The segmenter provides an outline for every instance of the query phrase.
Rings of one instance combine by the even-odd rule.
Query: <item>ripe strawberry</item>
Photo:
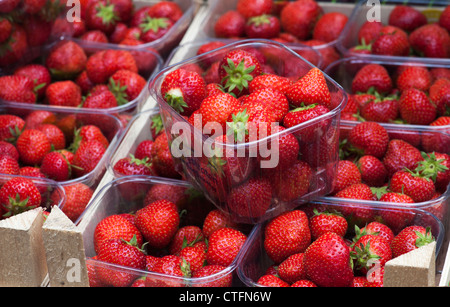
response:
[[[365,228],[360,229],[360,234],[364,235],[365,234],[377,235],[382,237],[387,240],[389,244],[391,243],[394,237],[394,232],[387,226],[386,225],[379,222],[374,221],[369,223],[364,227]],[[356,235],[355,238],[359,238]]]
[[[397,5],[391,12],[389,16],[389,20],[388,21],[389,25],[398,27],[405,31],[410,32],[414,31],[415,29],[424,25],[428,23],[426,16],[421,12],[414,8],[410,6],[404,5]]]
[[[396,172],[392,177],[389,185],[391,190],[398,193],[403,193],[411,197],[414,201],[419,203],[424,202],[429,200],[433,197],[436,192],[434,182],[429,178],[425,177],[418,173],[408,170]]]
[[[221,265],[227,267],[231,265],[236,258],[247,238],[247,236],[240,231],[236,229],[230,228],[221,228],[212,233],[208,240],[207,260],[208,264],[217,265]]]
[[[216,209],[214,209],[209,212],[205,218],[202,227],[202,231],[203,235],[207,238],[209,238],[212,233],[217,230],[221,228],[227,227],[230,228],[234,228],[236,225],[230,217],[220,210]]]
[[[293,85],[293,81],[288,78],[284,77],[274,74],[264,74],[254,78],[249,84],[249,92],[250,94],[258,90],[265,88],[271,88],[277,90],[285,95],[289,87]]]
[[[313,39],[319,40],[323,41],[327,43],[337,40],[348,21],[348,16],[342,13],[338,12],[328,12],[321,16],[315,25],[314,30],[312,35]]]
[[[290,287],[289,283],[288,283],[284,281],[280,278],[274,275],[263,275],[257,280],[257,284],[261,286],[270,287]]]
[[[161,1],[159,2],[154,4],[149,8],[148,13],[149,16],[154,17],[162,18],[163,17],[168,18],[174,22],[174,23],[178,21],[183,15],[183,11],[180,7],[176,2],[165,1]]]
[[[74,152],[76,151],[82,142],[97,141],[103,144],[104,148],[108,148],[109,142],[99,127],[94,125],[84,125],[78,129],[74,133],[74,138],[71,145],[68,149]]]
[[[7,101],[27,103],[33,104],[36,102],[37,98],[36,94],[34,90],[34,85],[33,80],[26,76],[21,76],[11,75],[9,76],[4,76],[0,77],[0,99]]]
[[[174,23],[173,21],[167,18],[155,18],[147,17],[139,26],[142,31],[142,34],[140,38],[144,43],[152,42],[162,38],[166,35],[169,30],[173,27]]]
[[[369,270],[375,266],[375,260],[378,266],[384,266],[386,262],[392,259],[392,252],[388,241],[380,236],[367,234],[358,239],[354,244],[350,253],[355,265],[355,269],[363,274],[367,274]]]
[[[163,248],[169,245],[170,242],[178,229],[180,221],[180,217],[176,205],[171,202],[165,200],[161,200],[148,205],[136,212],[136,225],[150,246],[156,248]]]
[[[249,38],[258,38],[269,39],[277,37],[279,34],[281,29],[281,25],[279,19],[275,16],[262,14],[264,15],[254,16],[248,19],[245,29],[246,36]]]
[[[47,101],[49,105],[56,106],[77,107],[81,105],[82,101],[82,95],[80,87],[77,84],[70,80],[65,81],[59,81],[51,83],[47,88],[45,94]]]
[[[218,265],[205,265],[203,267],[193,271],[192,274],[192,278],[200,278],[214,275],[226,269],[226,267]],[[201,283],[200,285],[195,284],[194,287],[198,286],[205,287],[231,287],[232,285],[232,274],[226,274],[219,279],[215,279],[205,283]]]
[[[367,155],[362,157],[357,161],[357,165],[360,172],[362,181],[372,187],[379,187],[385,184],[388,174],[386,168],[381,160],[373,156]]]
[[[245,17],[238,12],[233,10],[227,12],[220,16],[214,26],[214,30],[215,34],[218,38],[224,38],[243,37],[245,34],[245,29],[246,21]]]
[[[45,174],[49,178],[56,181],[65,181],[70,179],[72,175],[72,167],[63,154],[57,151],[52,151],[45,155],[42,161],[41,166],[41,172]]]
[[[8,142],[4,141],[0,141],[0,154],[1,156],[5,155],[9,155],[12,158],[17,161],[19,161],[19,154],[15,146],[12,144]]]
[[[49,140],[46,135],[42,132],[38,130],[34,129],[27,129],[22,132],[18,138],[16,143],[16,147],[19,153],[20,157],[20,161],[26,165],[40,165],[45,155],[51,151],[51,144]]]
[[[12,32],[8,40],[4,43],[2,45],[0,49],[0,67],[6,67],[10,66],[14,63],[21,60],[25,56],[26,52],[29,48],[27,40],[27,34],[23,27],[16,23],[13,24]]]
[[[90,30],[83,33],[80,37],[81,40],[96,43],[109,43],[109,40],[105,33],[99,30]]]
[[[292,284],[299,280],[306,279],[306,275],[303,264],[304,253],[298,253],[290,256],[285,260],[278,265],[278,270],[277,272],[279,277],[284,281],[290,284]]]
[[[336,174],[335,184],[334,188],[333,193],[334,194],[340,191],[349,186],[362,182],[362,176],[360,171],[356,163],[350,160],[340,160],[337,165]]]
[[[36,208],[41,205],[41,195],[38,189],[32,180],[26,178],[20,177],[16,177],[11,179],[4,183],[0,189],[0,212],[2,217],[8,217],[19,214],[28,210]]]
[[[405,194],[401,193],[392,192],[388,192],[383,195],[379,198],[379,201],[383,202],[401,204],[399,209],[389,209],[381,210],[380,215],[382,222],[388,226],[393,232],[398,233],[400,230],[409,225],[413,222],[415,216],[415,212],[408,208],[408,204],[414,203],[414,200],[409,196]]]
[[[358,154],[363,155],[371,155],[377,158],[382,158],[385,154],[388,147],[389,140],[389,136],[386,128],[375,122],[362,122],[352,128],[350,132],[348,137],[348,141],[349,145],[355,149]]]
[[[50,72],[52,76],[57,79],[70,79],[74,78],[84,70],[86,66],[87,60],[87,56],[83,48],[78,44],[72,41],[64,41],[54,47],[50,52],[46,60],[45,65]]]
[[[386,26],[381,29],[381,35],[378,36],[372,44],[371,49],[373,54],[377,55],[392,56],[408,56],[410,52],[410,44],[408,40],[408,35],[404,31],[399,28],[392,26]]]
[[[0,153],[0,173],[2,174],[19,175],[20,171],[20,167],[18,162],[19,161],[14,158],[8,154],[2,153]]]
[[[428,68],[420,66],[412,66],[408,67],[405,67],[401,72],[398,77],[396,81],[397,87],[400,91],[404,91],[408,89],[413,88],[423,91],[428,91],[432,84],[433,78]]]
[[[65,136],[63,132],[60,128],[53,124],[40,124],[40,125],[35,128],[35,129],[40,131],[44,133],[47,137],[52,145],[54,150],[61,150],[65,148],[66,148],[66,141]]]
[[[382,98],[378,96],[377,98],[369,101],[361,107],[360,113],[363,118],[367,121],[372,121],[382,123],[389,123],[397,119],[399,114],[398,98],[390,96]]]
[[[367,21],[363,23],[358,32],[358,43],[361,44],[365,44],[370,45],[380,34],[381,30],[384,26],[381,22],[377,21]]]
[[[394,238],[391,244],[392,252],[394,258],[431,243],[435,240],[429,228],[425,228],[421,226],[410,226],[405,228],[398,234]]]
[[[436,23],[432,24],[428,24],[418,28],[411,33],[409,37],[410,44],[416,53],[425,57],[432,58],[448,58],[450,55],[450,34],[443,28]]]
[[[199,242],[193,245],[188,245],[181,250],[179,254],[182,259],[187,262],[191,271],[195,271],[199,269],[205,265],[206,261],[206,250],[207,250],[205,242]]]
[[[137,159],[134,155],[130,154],[129,157],[123,158],[119,160],[115,163],[113,168],[116,173],[124,176],[133,175],[145,175],[150,176],[155,175],[152,166],[151,162],[149,162],[149,158]]]
[[[269,257],[271,259],[276,263],[280,263],[291,255],[304,252],[311,242],[311,234],[310,232],[308,218],[304,212],[300,210],[295,210],[284,213],[273,219],[267,224],[264,230],[265,235],[264,242],[264,249]]]
[[[355,225],[364,225],[373,220],[375,216],[375,209],[367,205],[354,203],[346,205],[345,207],[338,207],[335,209],[343,214],[350,226]],[[335,197],[353,200],[358,200],[371,201],[375,200],[375,196],[373,192],[369,186],[363,183],[354,184],[336,193]]]
[[[0,44],[1,44],[7,41],[9,38],[12,32],[12,24],[9,20],[5,18],[1,18],[0,21]]]
[[[129,242],[121,238],[116,238],[107,240],[103,243],[97,256],[98,260],[112,264],[126,267],[138,270],[145,270],[146,260],[144,251],[138,246],[136,235]],[[136,278],[132,272],[126,272],[108,267],[99,266],[97,269],[97,273],[99,278],[103,284],[118,287],[123,287],[130,286],[135,279]]]
[[[120,238],[129,241],[135,236],[137,240],[138,246],[141,247],[144,241],[144,240],[142,235],[134,224],[119,214],[115,214],[107,217],[101,220],[95,227],[93,236],[94,248],[97,254],[98,254],[103,243],[108,240],[115,238]]]
[[[72,163],[75,167],[73,170],[75,176],[80,177],[85,175],[93,171],[97,166],[103,157],[106,151],[105,147],[101,142],[97,141],[85,141],[87,142],[82,142],[74,154],[73,163]]]
[[[199,109],[201,103],[207,96],[207,92],[206,83],[202,77],[198,73],[182,69],[178,69],[171,72],[165,77],[163,82],[161,85],[161,94],[170,106],[183,115],[190,116],[195,110]]]
[[[311,236],[313,241],[319,238],[319,237],[327,232],[333,232],[337,234],[342,237],[346,236],[348,225],[346,220],[340,213],[336,212],[330,212],[324,211],[320,212],[314,209],[314,216],[310,218],[309,222],[310,224]]]
[[[76,184],[65,185],[64,188],[66,196],[66,201],[62,209],[62,210],[71,221],[75,223],[84,211],[89,203],[93,195],[94,191],[90,187],[83,183],[74,183]],[[52,194],[51,199],[55,199],[57,197],[56,192]]]
[[[152,147],[151,156],[152,165],[157,174],[164,177],[169,178],[179,178],[180,174],[176,171],[175,166],[175,162],[172,156],[169,145],[166,133],[161,133],[155,140]]]
[[[187,246],[194,246],[196,243],[204,241],[204,237],[201,228],[197,226],[193,225],[188,225],[182,227],[178,229],[173,238],[170,244],[169,249],[170,254],[179,254],[182,249]]]
[[[242,49],[231,51],[226,54],[220,63],[219,70],[219,75],[221,82],[221,84],[228,93],[234,93],[238,97],[248,93],[248,89],[249,83],[257,76],[261,75],[262,71],[261,65],[257,57],[256,57],[251,53]]]
[[[419,162],[423,160],[423,158],[420,152],[417,148],[402,140],[392,139],[389,143],[384,157],[383,162],[388,172],[388,176],[390,177],[396,172],[401,170],[405,168],[411,169],[415,169],[418,165]]]
[[[280,17],[282,27],[285,31],[294,35],[300,40],[305,40],[309,37],[313,30],[317,21],[323,13],[322,9],[316,1],[312,0],[301,0],[288,3],[281,12]]]
[[[291,285],[291,287],[317,287],[317,285],[312,282],[308,280],[300,280],[296,282]]]
[[[112,33],[116,25],[120,20],[118,15],[118,11],[115,7],[114,4],[103,0],[99,1],[91,2],[87,8],[86,13],[85,20],[87,28],[91,29],[100,30],[108,35]]]
[[[448,136],[439,133],[427,132],[423,132],[421,136],[421,141],[424,151],[429,152],[448,152],[449,147],[450,145]],[[440,116],[434,121],[429,125],[433,127],[445,126],[450,123],[450,116]]]
[[[436,107],[433,104],[425,92],[417,89],[408,89],[403,91],[401,96],[399,100],[399,109],[400,115],[406,122],[410,124],[423,125],[429,125],[436,119],[437,113]]]
[[[439,21],[439,25],[444,28],[448,31],[450,32],[450,9],[448,5],[443,11],[440,17]]]
[[[355,76],[352,81],[351,89],[354,94],[359,92],[363,93],[367,93],[373,87],[378,93],[383,94],[390,93],[393,87],[393,83],[391,78],[386,68],[379,64],[367,64],[360,69]]]
[[[272,198],[272,188],[270,183],[267,179],[261,178],[251,178],[246,182],[232,189],[227,199],[227,206],[230,211],[241,217],[251,218],[257,219],[262,217],[270,207]]]
[[[18,75],[25,76],[33,80],[34,84],[33,90],[35,91],[37,99],[43,98],[45,94],[46,89],[51,82],[51,76],[49,71],[44,65],[36,64],[29,64],[24,66],[20,67],[14,71],[14,75]]]
[[[433,154],[434,154],[437,161],[443,166],[447,168],[447,169],[441,167],[441,170],[438,171],[436,176],[435,181],[436,190],[441,192],[442,193],[446,191],[447,187],[450,182],[450,157],[448,154],[438,153],[432,153],[427,155],[429,156]]]
[[[442,85],[439,90],[435,95],[433,98],[430,87],[430,99],[435,103],[438,114],[438,115],[445,116],[449,114],[450,114],[449,109],[450,111],[450,82],[447,83],[449,84]],[[444,80],[449,81],[446,79],[441,79],[439,80]]]
[[[354,278],[351,264],[350,251],[343,238],[336,234],[331,232],[323,235],[311,244],[306,250],[304,256],[304,264],[307,277],[319,287],[328,287],[326,286],[342,287],[349,286]]]
[[[225,132],[226,130],[226,123],[228,120],[230,115],[237,110],[242,105],[236,98],[231,95],[226,93],[210,96],[203,100],[200,106],[199,111],[202,121],[202,127],[209,123],[219,123],[222,127],[222,131]],[[213,130],[210,134],[218,133]]]
[[[306,75],[301,78],[287,91],[286,95],[290,103],[298,107],[305,105],[318,104],[323,105],[329,109],[333,109],[332,105],[331,96],[326,80],[323,74],[320,70],[316,68],[312,68]]]
[[[155,273],[178,277],[191,278],[191,271],[188,264],[181,257],[174,255],[165,255],[158,261],[153,270]],[[159,278],[154,278],[151,274],[147,275],[145,282],[146,287],[179,287],[184,286],[183,283],[177,280],[173,280],[166,278],[161,279]]]
[[[86,64],[86,70],[88,78],[95,84],[105,84],[113,74],[117,71],[122,69],[129,70],[136,73],[138,72],[138,67],[135,59],[129,51],[125,50],[119,50],[109,49],[96,52],[89,57]]]
[[[272,1],[268,0],[253,0],[249,1],[239,0],[236,5],[237,11],[247,19],[250,19],[251,17],[260,16],[266,14],[271,14],[272,12],[273,5]]]
[[[258,104],[271,109],[274,115],[274,120],[277,122],[281,122],[289,110],[289,102],[284,94],[275,89],[269,88],[265,88],[263,89],[255,90],[247,96],[243,104],[244,106],[249,105],[253,105]]]

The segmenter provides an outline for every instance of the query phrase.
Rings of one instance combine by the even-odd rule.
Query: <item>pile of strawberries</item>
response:
[[[167,136],[163,129],[161,116],[159,114],[152,117],[149,129],[151,137],[138,143],[136,149],[127,156],[121,158],[112,165],[114,173],[118,176],[142,175],[153,176],[157,176],[175,179],[182,179],[180,173],[176,171],[175,162],[171,153]]]
[[[450,105],[450,69],[443,67],[429,68],[425,66],[407,64],[396,66],[384,65],[376,63],[369,63],[361,66],[351,64],[356,71],[354,76],[349,85],[349,101],[342,113],[342,119],[354,121],[373,121],[381,123],[389,123],[436,126],[445,126],[449,124],[448,109]]]
[[[255,282],[260,285],[270,287],[383,287],[384,267],[386,262],[434,241],[430,228],[412,224],[396,231],[384,224],[374,220],[370,221],[361,228],[356,225],[354,229],[351,228],[352,224],[347,221],[348,217],[344,211],[344,207],[336,207],[336,211],[329,208],[324,209],[314,203],[283,214],[268,222],[263,229],[264,236],[262,244],[263,250],[272,263]]]
[[[146,193],[141,207],[136,212],[115,214],[105,217],[96,225],[93,235],[93,240],[95,252],[94,260],[127,267],[137,270],[148,272],[148,274],[129,271],[122,271],[112,266],[98,265],[92,261],[88,261],[89,280],[92,287],[108,286],[121,287],[127,286],[136,287],[172,287],[189,286],[212,287],[231,287],[233,283],[233,273],[224,270],[232,265],[247,239],[246,232],[220,211],[202,203],[207,208],[212,208],[204,213],[199,212],[199,200],[192,202],[192,206],[187,208],[180,205],[180,200],[187,197],[186,188],[168,184],[160,183],[152,186]],[[222,277],[196,284],[195,279],[222,273]],[[193,220],[188,217],[191,213],[196,216]],[[164,278],[159,277],[158,274],[164,274]]]
[[[397,5],[390,14],[387,25],[377,21],[366,21],[358,30],[358,46],[352,47],[348,53],[369,54],[388,56],[414,56],[430,58],[450,58],[450,6],[447,6],[436,23],[429,23],[426,16],[421,12],[413,7],[408,5]]]
[[[73,182],[71,181],[91,175],[108,150],[110,141],[118,131],[116,127],[107,126],[112,123],[105,120],[105,116],[99,115],[69,115],[61,116],[49,111],[35,110],[23,117],[12,114],[0,114],[0,173],[6,174],[50,179],[63,184],[67,199],[63,211],[74,221],[78,218],[92,197],[93,191],[88,185],[80,181]],[[27,198],[22,196],[18,200],[14,197],[8,202],[1,202],[2,207],[16,206]],[[87,124],[91,122],[97,122],[97,124]]]
[[[0,77],[0,100],[32,104],[39,103],[54,106],[93,109],[110,109],[119,107],[137,99],[145,87],[147,82],[140,72],[147,71],[147,65],[155,65],[155,58],[152,59],[152,54],[148,54],[146,61],[140,61],[143,55],[134,51],[106,49],[96,50],[92,53],[74,41],[66,40],[58,43],[51,48],[43,64],[37,63],[28,64],[17,68],[12,74]]]
[[[316,181],[316,168],[326,167],[337,159],[337,129],[330,117],[297,131],[284,131],[310,121],[320,116],[326,115],[340,105],[342,97],[336,92],[331,92],[325,76],[319,69],[307,67],[301,68],[302,62],[289,61],[280,49],[268,46],[267,48],[245,47],[211,53],[195,63],[184,65],[169,72],[161,78],[160,94],[168,105],[181,114],[194,128],[202,130],[204,135],[215,136],[212,157],[186,159],[187,166],[193,160],[197,160],[200,168],[194,177],[217,203],[225,204],[225,210],[243,218],[257,220],[265,215],[276,197],[280,203],[288,203],[305,196]],[[278,163],[271,168],[260,168],[261,161],[268,161],[271,157],[264,156],[260,144],[256,157],[251,157],[250,153],[239,156],[237,150],[229,147],[225,148],[222,144],[240,144],[254,141],[271,146],[272,142],[278,142],[279,150],[272,155],[278,155]],[[212,81],[192,69],[192,64],[202,66],[214,62],[210,68],[217,77]],[[283,69],[289,64],[292,70],[298,69],[298,73],[286,78],[277,74],[276,69]],[[287,61],[279,67],[272,68],[270,60],[279,61],[280,57]],[[223,131],[210,130],[209,134],[204,128],[212,123]],[[263,67],[271,68],[271,72],[264,73]],[[278,133],[277,138],[263,139]],[[198,164],[191,166],[196,169]]]
[[[45,1],[47,0],[3,0],[0,5],[0,68],[7,68],[37,55],[42,47],[50,42],[52,37],[68,34],[68,24],[63,15],[67,9],[65,1],[57,0]]]
[[[348,16],[339,12],[331,12],[325,13],[319,3],[314,0],[278,1],[266,0],[262,1],[254,0],[239,0],[235,10],[227,11],[218,19],[214,26],[214,31],[217,38],[254,38],[271,39],[283,43],[301,43],[310,47],[321,46],[319,51],[323,57],[324,67],[341,57],[334,46],[324,46],[337,40],[348,21]]]
[[[73,24],[73,36],[82,40],[99,43],[108,43],[132,46],[153,42],[163,37],[183,15],[183,11],[176,2],[168,1],[161,1],[154,4],[147,4],[137,9],[132,0],[88,0],[86,1],[81,1],[81,20],[76,20]]]

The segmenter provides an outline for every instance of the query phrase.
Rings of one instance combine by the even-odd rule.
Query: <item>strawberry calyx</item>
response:
[[[29,197],[26,198],[22,200],[21,199],[20,195],[17,193],[15,197],[9,196],[8,201],[9,199],[8,204],[7,204],[3,206],[7,209],[7,213],[4,214],[3,217],[10,217],[27,211],[34,208],[27,206],[29,199]]]
[[[248,24],[253,25],[257,27],[258,27],[264,24],[270,24],[270,18],[269,20],[270,15],[264,14],[263,15],[252,17],[248,20]]]
[[[370,188],[372,192],[377,198],[379,201],[384,194],[388,193],[388,188],[387,186],[384,186],[380,187],[372,187]]]
[[[223,87],[230,93],[237,89],[241,92],[249,87],[249,82],[253,80],[253,76],[251,74],[256,68],[255,64],[249,67],[246,67],[244,58],[237,66],[231,59],[227,59],[228,65],[224,65],[223,67],[227,75],[222,79],[222,84],[226,84]]]
[[[145,157],[144,159],[137,159],[134,155],[130,153],[129,155],[130,159],[130,163],[135,165],[138,166],[144,165],[145,166],[149,168],[153,165],[151,164],[153,163],[149,162],[149,157]]]
[[[435,241],[435,240],[431,232],[431,228],[429,227],[427,227],[424,235],[423,233],[422,233],[418,231],[414,231],[417,236],[415,243],[416,247],[420,248],[421,247],[425,246]]]
[[[169,19],[167,18],[154,18],[147,16],[144,20],[139,26],[144,33],[145,33],[151,30],[155,33],[157,33],[159,29],[166,29],[170,24]]]
[[[370,247],[370,240],[369,238],[366,245],[362,244],[362,243],[358,246],[355,241],[354,252],[353,250],[350,254],[352,259],[355,260],[355,268],[359,270],[365,268],[367,268],[369,263],[371,263],[371,260],[377,260],[381,258],[380,256],[371,252]]]
[[[445,159],[437,159],[435,153],[428,154],[424,152],[420,152],[424,160],[418,163],[420,164],[415,168],[416,173],[420,174],[422,177],[429,178],[435,182],[438,174],[440,172],[444,172],[449,169],[448,168],[448,167],[441,163],[445,161]]]
[[[295,113],[293,112],[299,112],[308,110],[313,109],[319,104],[316,103],[308,105],[305,106],[305,105],[303,102],[300,107],[296,108],[289,112]]]
[[[212,157],[208,158],[208,166],[209,168],[212,172],[220,177],[224,176],[223,166],[227,164],[226,160],[221,157],[223,157],[222,152],[219,148],[215,148],[213,152],[213,153]]]
[[[163,129],[164,128],[162,120],[161,115],[157,115],[151,118],[151,130],[152,128],[157,136]]]
[[[181,258],[182,262],[181,260],[180,268],[182,273],[183,273],[183,277],[190,278],[192,274],[191,270],[190,263],[188,262],[183,258]]]
[[[247,113],[247,109],[242,110],[244,111],[239,112],[236,114],[232,114],[232,121],[227,123],[228,128],[227,131],[227,136],[229,137],[233,137],[234,140],[240,143],[245,142],[245,135],[246,137],[249,133],[249,132],[247,128],[247,124],[249,117]]]
[[[136,235],[132,235],[134,236],[128,241],[122,238],[121,237],[121,241],[128,245],[132,246],[136,248],[144,254],[146,255],[145,247],[148,242],[146,242],[141,246],[139,246]]]
[[[178,88],[174,88],[172,89],[171,89],[166,93],[164,97],[167,103],[178,112],[182,113],[185,110],[183,109],[188,107],[188,106],[186,102],[184,100],[182,91]]]
[[[115,8],[114,4],[104,5],[103,3],[99,3],[98,7],[97,8],[97,12],[96,16],[102,19],[102,23],[106,25],[108,25],[112,23],[114,23],[119,20],[119,18],[115,12]]]
[[[354,50],[360,51],[365,50],[371,51],[372,49],[372,44],[367,44],[364,38],[361,40],[361,44],[358,45],[354,47]]]
[[[22,133],[25,129],[25,125],[22,130],[16,125],[13,127],[9,127],[9,131],[11,135],[11,137],[7,138],[5,141],[14,145],[16,145],[17,140]]]
[[[368,234],[365,228],[364,227],[362,231],[358,225],[355,225],[355,233],[354,237],[352,241],[353,242],[351,246],[352,248],[356,242],[358,242],[361,237]],[[375,233],[370,233],[373,235],[379,235],[379,232],[373,232]]]
[[[116,99],[119,106],[123,105],[129,102],[127,92],[126,94],[127,86],[125,85],[121,85],[120,81],[117,81],[117,84],[116,81],[112,78],[110,78],[108,86],[109,90],[112,92]]]

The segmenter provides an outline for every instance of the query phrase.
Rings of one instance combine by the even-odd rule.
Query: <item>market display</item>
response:
[[[198,1],[92,0],[71,4],[61,1],[8,0],[0,2],[0,233],[0,254],[9,255],[8,250],[40,258],[30,262],[29,276],[13,268],[16,262],[0,257],[11,270],[0,278],[0,285],[25,285],[44,286],[214,288],[268,289],[273,288],[320,287],[449,286],[450,282],[448,198],[450,179],[449,99],[450,95],[450,6],[448,1],[417,1],[413,3],[393,1],[371,4],[367,1],[265,0]],[[77,274],[68,273],[76,259]]]

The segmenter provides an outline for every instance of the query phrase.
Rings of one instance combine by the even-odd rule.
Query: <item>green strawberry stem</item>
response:
[[[114,78],[110,78],[108,87],[115,97],[119,106],[123,105],[129,102],[127,93],[126,92],[127,87],[126,85],[122,86],[120,82],[120,81],[115,82]]]
[[[119,20],[119,18],[116,14],[114,10],[115,8],[114,4],[105,5],[101,3],[100,3],[98,8],[97,9],[97,13],[96,15],[102,19],[103,24],[108,25],[112,23],[114,23]]]
[[[14,198],[10,196],[8,205],[3,206],[7,209],[7,213],[4,214],[3,217],[10,217],[27,211],[34,208],[27,206],[29,199],[29,197],[23,200],[20,199],[20,195],[16,193],[16,197]]]
[[[263,14],[263,15],[252,17],[249,19],[248,24],[251,24],[257,27],[258,27],[264,24],[270,24],[270,20],[269,18],[270,16],[266,14]]]
[[[378,200],[385,194],[388,193],[388,190],[387,186],[382,186],[384,187],[371,187],[371,190],[375,196],[376,196]]]
[[[129,155],[130,159],[130,163],[133,164],[138,165],[136,166],[144,165],[148,167],[151,167],[153,163],[149,162],[149,157],[145,157],[144,159],[137,159],[134,155],[130,153]]]
[[[370,252],[370,240],[369,240],[366,245],[360,244],[360,246],[355,245],[354,247],[355,251],[351,253],[351,258],[355,260],[356,268],[359,269],[366,268],[370,260],[373,259],[377,260],[381,258],[381,257],[377,255]]]
[[[159,134],[163,129],[164,128],[161,116],[160,114],[157,115],[151,118],[151,129],[154,129],[155,133],[155,134]]]
[[[421,161],[415,170],[417,174],[421,174],[419,175],[426,178],[430,178],[435,182],[438,174],[439,172],[443,172],[449,169],[446,166],[441,163],[445,161],[444,159],[437,160],[436,156],[434,152],[428,155],[427,153],[423,152],[421,154],[424,159],[425,160]]]
[[[241,61],[237,67],[231,59],[227,59],[228,65],[223,67],[225,69],[226,75],[222,80],[222,84],[225,83],[224,87],[229,93],[233,92],[237,88],[241,93],[245,87],[246,90],[249,86],[249,82],[253,80],[251,73],[255,70],[256,66],[253,65],[247,68],[245,66],[245,60]]]
[[[159,29],[166,29],[169,25],[169,20],[166,18],[154,18],[147,16],[144,20],[139,26],[144,33],[145,33],[151,30],[155,33],[157,33]]]
[[[435,241],[435,240],[431,232],[431,228],[427,226],[425,234],[423,234],[420,232],[416,231],[417,238],[415,243],[418,248],[425,246]]]
[[[232,115],[232,122],[228,122],[227,136],[232,137],[236,141],[241,143],[241,142],[245,141],[245,136],[249,134],[249,132],[247,128],[247,124],[249,117],[247,113],[247,109],[242,110],[244,111]]]
[[[131,246],[135,247],[142,252],[142,253],[147,254],[144,247],[145,247],[148,242],[146,242],[141,246],[138,245],[137,237],[136,235],[132,235],[134,236],[129,240],[131,241],[126,241],[125,239],[121,238],[122,241],[127,244]]]
[[[180,89],[176,88],[177,89],[172,89],[166,93],[164,98],[168,104],[178,112],[181,113],[185,110],[183,109],[188,107],[187,103],[184,100],[183,95]]]

